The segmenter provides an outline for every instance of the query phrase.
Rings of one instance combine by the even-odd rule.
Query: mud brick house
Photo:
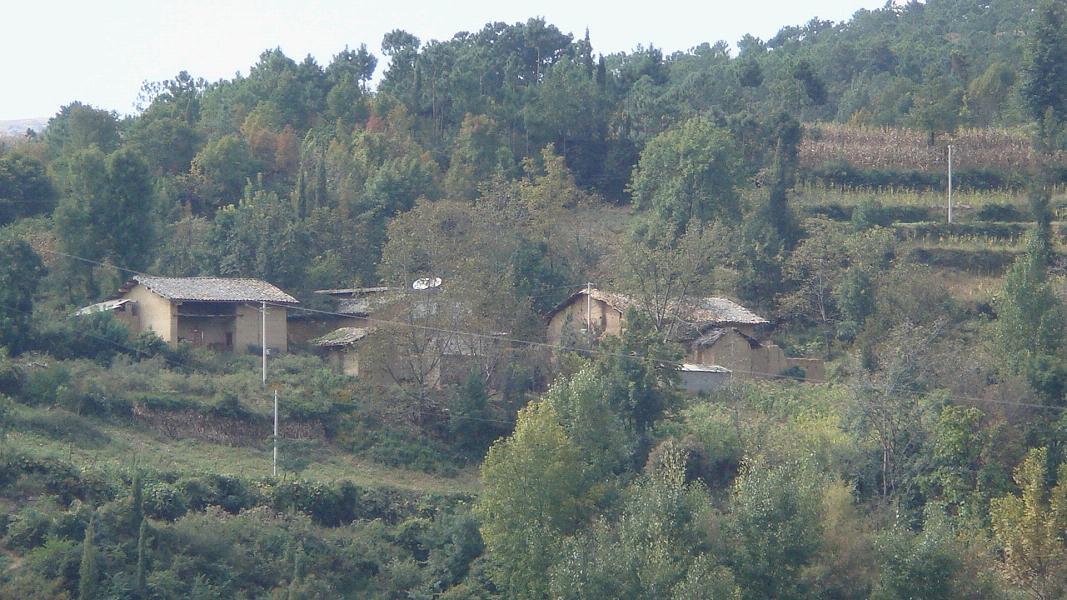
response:
[[[261,280],[208,277],[159,277],[138,275],[124,284],[112,299],[80,309],[78,315],[106,311],[128,326],[134,334],[150,330],[167,343],[183,342],[227,352],[259,352],[264,345],[263,334],[265,308],[266,348],[283,353],[288,350],[287,311],[299,302],[275,286]]]
[[[672,338],[686,348],[684,380],[699,378],[721,382],[721,371],[701,369],[701,366],[717,366],[730,372],[732,377],[741,379],[775,377],[792,367],[802,368],[807,379],[824,380],[824,366],[821,360],[787,357],[779,346],[760,340],[761,333],[770,322],[730,299],[719,297],[688,298],[669,308],[670,317],[674,320]],[[561,303],[549,314],[547,341],[554,346],[565,346],[576,335],[598,338],[605,335],[619,335],[625,327],[625,313],[631,307],[641,309],[640,303],[625,295],[593,288],[576,292]]]

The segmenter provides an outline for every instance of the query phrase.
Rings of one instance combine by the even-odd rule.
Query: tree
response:
[[[993,532],[997,541],[1003,548],[1003,569],[1010,580],[1023,588],[1029,596],[1038,600],[1049,600],[1062,597],[1067,587],[1067,545],[1063,536],[1067,528],[1067,463],[1059,465],[1056,472],[1057,485],[1048,490],[1048,449],[1043,447],[1031,449],[1023,462],[1015,471],[1015,480],[1022,495],[1010,494],[993,500],[990,507]]]
[[[948,77],[930,77],[914,96],[912,106],[909,112],[909,119],[913,125],[927,133],[929,146],[934,146],[938,134],[955,132],[959,126],[960,112],[963,102],[963,90]]]
[[[691,221],[700,224],[719,219],[734,220],[738,215],[738,197],[737,188],[740,184],[742,171],[738,150],[731,135],[705,118],[693,118],[657,136],[646,146],[634,171],[630,189],[635,205],[639,208],[652,211],[665,221],[673,225],[676,232],[681,233]]]
[[[578,448],[592,475],[602,478],[621,472],[632,465],[632,454],[636,448],[636,440],[627,415],[621,412],[622,407],[611,396],[612,388],[605,384],[601,374],[593,367],[587,367],[572,375],[557,379],[542,399],[552,405],[569,437]]]
[[[129,521],[131,530],[136,527],[143,527],[144,512],[143,509],[143,478],[140,468],[135,467],[130,493],[130,516]]]
[[[506,175],[514,167],[514,159],[509,148],[501,136],[496,123],[491,117],[467,115],[464,119],[454,144],[448,170],[444,180],[444,190],[449,199],[474,201],[480,191],[478,188],[493,178]]]
[[[685,325],[685,316],[679,313],[681,307],[689,298],[710,289],[715,256],[723,250],[723,241],[728,232],[720,225],[702,227],[695,223],[678,237],[670,224],[652,218],[639,221],[620,252],[620,288],[636,300],[635,310],[644,313],[663,341],[671,340]]]
[[[1024,77],[1020,91],[1032,118],[1039,123],[1044,123],[1047,117],[1055,123],[1063,123],[1067,116],[1067,33],[1064,28],[1067,17],[1067,8],[1061,0],[1043,0],[1036,14],[1036,25],[1027,49],[1027,61],[1024,66]]]
[[[732,511],[726,529],[732,553],[731,565],[746,598],[771,598],[802,597],[806,591],[800,571],[811,561],[819,547],[821,537],[820,516],[823,482],[811,464],[768,465],[764,459],[756,458],[747,462],[734,485],[731,500]]]
[[[148,523],[146,518],[142,517],[138,530],[137,549],[137,559],[135,577],[135,588],[139,598],[143,599],[147,598],[147,586],[146,582],[147,566]]]
[[[71,255],[95,261],[106,261],[125,269],[142,269],[150,263],[155,240],[153,209],[154,192],[148,167],[132,150],[125,148],[107,156],[95,147],[76,152],[70,159],[65,195],[55,213],[55,228],[64,251]],[[78,264],[76,270],[87,274],[76,278],[85,281],[90,296],[96,293],[93,274],[84,265]]]
[[[785,273],[796,287],[782,299],[782,308],[787,314],[808,319],[820,325],[826,339],[826,349],[828,353],[832,325],[838,320],[839,316],[835,293],[848,266],[848,255],[844,250],[846,233],[834,223],[816,220],[811,226],[812,230],[809,236],[800,243],[786,262]]]
[[[94,511],[85,530],[82,546],[81,560],[79,570],[79,579],[78,596],[79,600],[94,600],[98,597],[100,575],[97,560],[97,552],[94,546],[94,535],[96,515]]]
[[[120,139],[117,114],[77,102],[74,102],[61,108],[59,112],[49,120],[44,136],[49,155],[53,158],[60,158],[94,146],[104,153],[110,153],[118,147]]]
[[[575,533],[588,518],[596,501],[594,483],[588,476],[579,449],[567,435],[551,402],[535,401],[520,411],[514,433],[509,437],[498,441],[491,447],[481,468],[483,491],[476,500],[475,511],[482,521],[481,532],[494,563],[494,579],[507,590],[510,597],[534,599],[547,596],[549,582],[545,574],[560,557],[562,537]]]
[[[996,339],[1006,359],[1006,365],[1011,371],[1025,375],[1053,402],[1062,403],[1067,374],[1062,368],[1058,359],[1063,345],[1064,323],[1064,307],[1047,280],[1045,256],[1040,236],[1031,234],[1028,240],[1026,252],[1018,257],[1006,275],[1003,292],[997,303]]]
[[[16,354],[29,347],[32,328],[31,322],[37,285],[44,273],[45,269],[39,257],[26,242],[20,240],[0,239],[0,347],[6,347],[12,352]]]
[[[259,168],[252,156],[247,145],[240,137],[230,134],[208,143],[191,161],[191,172],[197,181],[202,199],[205,203],[204,209],[219,207],[237,202],[246,183]]]
[[[44,165],[37,159],[21,153],[11,152],[0,155],[0,227],[21,218],[47,213],[53,210],[56,193],[53,185],[45,170]]]
[[[686,482],[685,451],[672,441],[667,441],[655,462],[650,462],[643,475],[628,487],[618,520],[600,519],[590,529],[566,541],[564,556],[551,570],[551,597],[570,599],[613,598],[706,598],[721,600],[737,598],[739,594],[729,570],[716,564],[714,558],[708,555],[704,532],[697,526],[708,513],[709,499],[699,484]]]

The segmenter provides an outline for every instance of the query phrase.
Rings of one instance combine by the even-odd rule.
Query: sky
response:
[[[398,27],[426,40],[451,38],[457,31],[476,31],[489,21],[513,23],[541,16],[565,32],[581,36],[588,27],[595,52],[607,54],[652,44],[668,53],[723,39],[732,45],[746,33],[768,40],[783,26],[803,24],[813,18],[846,21],[856,10],[880,8],[885,0],[786,0],[607,2],[599,0],[542,0],[536,3],[512,3],[499,1],[397,0],[177,0],[21,0],[0,9],[0,120],[49,117],[74,100],[123,114],[132,114],[142,82],[170,79],[183,69],[210,82],[248,72],[263,50],[278,47],[298,61],[310,53],[322,66],[346,46],[357,47],[363,42],[379,59],[379,72],[387,66],[380,53],[382,35]]]

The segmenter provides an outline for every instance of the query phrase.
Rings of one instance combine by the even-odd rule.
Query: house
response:
[[[354,376],[360,376],[360,355],[356,344],[368,336],[368,328],[350,327],[341,327],[323,336],[310,340],[311,344],[320,349],[327,362],[335,367],[339,371],[345,375]]]
[[[492,380],[492,357],[498,357],[505,333],[486,336],[464,334],[454,330],[456,321],[471,311],[466,304],[437,296],[441,279],[416,281],[411,290],[382,287],[318,291],[332,298],[335,308],[324,318],[313,315],[317,327],[331,324],[336,327],[306,341],[340,372],[380,385],[416,382],[431,388],[464,382],[472,371],[487,373],[486,378]],[[312,331],[313,324],[306,322],[297,325],[304,331]]]
[[[719,297],[703,297],[679,302],[667,310],[675,321],[672,338],[686,347],[685,364],[723,367],[736,379],[774,377],[792,367],[803,369],[808,380],[824,380],[824,368],[821,360],[787,357],[779,346],[759,340],[760,330],[770,322],[730,299]],[[621,334],[627,309],[639,305],[637,301],[626,295],[593,289],[577,291],[550,312],[547,339],[551,346],[567,346],[576,335],[598,337]],[[692,380],[698,377],[710,379],[707,375],[695,375],[695,367],[688,376],[683,368],[683,381]]]
[[[109,312],[136,333],[152,331],[167,343],[185,342],[221,351],[240,352],[259,352],[263,345],[263,331],[265,326],[267,349],[285,352],[288,348],[287,314],[289,307],[299,303],[296,299],[274,286],[261,280],[208,277],[161,277],[138,275],[125,283],[112,299],[80,309],[77,314]]]
[[[623,319],[627,309],[638,304],[634,299],[622,294],[592,288],[577,291],[562,302],[549,313],[548,342],[557,346],[568,335],[567,328],[597,337],[604,335],[619,335],[623,327]],[[728,327],[735,328],[749,335],[755,335],[757,327],[765,325],[768,321],[729,299],[718,297],[708,297],[685,302],[670,310],[677,321],[679,337],[694,337],[704,330],[717,327]]]
[[[350,288],[317,290],[314,293],[323,297],[323,309],[291,311],[288,317],[288,334],[290,344],[309,344],[316,345],[313,340],[323,337],[336,330],[344,328],[367,328],[373,312],[396,298],[398,294],[398,289],[387,287]]]

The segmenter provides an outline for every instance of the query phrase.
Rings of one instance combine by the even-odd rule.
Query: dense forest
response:
[[[40,134],[0,139],[0,598],[99,598],[1060,598],[1067,595],[1067,257],[1067,4],[1061,0],[928,0],[859,11],[848,21],[785,26],[772,38],[709,43],[667,56],[653,45],[606,56],[595,51],[595,31],[575,36],[537,18],[426,42],[398,28],[381,39],[380,56],[357,40],[325,65],[266,49],[247,74],[211,83],[186,72],[142,87],[138,112],[128,118],[75,101],[63,107]],[[437,332],[460,332],[492,340],[492,357],[457,383],[413,379],[386,385],[339,373],[310,345],[271,358],[263,386],[258,356],[223,353],[132,331],[107,313],[74,314],[137,275],[257,277],[301,300],[291,313],[328,314],[332,307],[318,290],[442,280],[439,309],[388,314],[365,342],[372,354],[427,352]],[[694,395],[681,389],[682,351],[664,306],[707,293],[733,298],[770,319],[765,333],[789,355],[824,358],[827,381],[809,381],[802,368],[735,378],[725,387]],[[546,320],[555,306],[588,283],[647,300],[629,307],[621,335],[546,343]],[[946,223],[947,147],[955,148],[954,217]],[[278,440],[270,432],[273,391],[282,397]],[[279,475],[270,474],[273,442],[280,446]]]

